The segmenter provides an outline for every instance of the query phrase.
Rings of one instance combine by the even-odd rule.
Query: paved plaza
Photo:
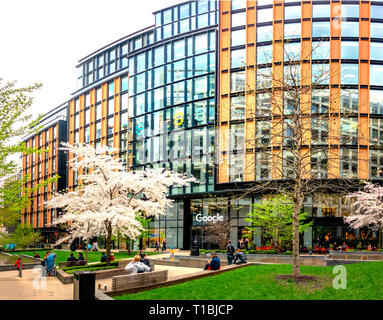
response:
[[[23,270],[23,278],[18,277],[18,271],[16,270],[0,272],[0,300],[73,300],[73,284],[62,284],[60,280],[55,277],[41,277],[41,268],[35,268],[37,269]],[[154,270],[168,270],[168,279],[171,280],[177,277],[198,272],[203,269],[197,268],[177,267],[161,265],[156,265]],[[107,290],[111,290],[112,278],[106,278],[108,279],[96,280],[96,289],[100,283],[103,289],[106,284]],[[160,259],[169,257],[170,253],[164,253],[166,254],[150,257],[151,260]],[[189,255],[190,252],[185,251],[183,252],[177,252],[176,255]]]

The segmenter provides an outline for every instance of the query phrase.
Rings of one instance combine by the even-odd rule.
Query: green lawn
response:
[[[57,263],[61,262],[65,262],[70,255],[71,251],[61,250],[53,250],[56,254],[57,256],[56,261]],[[37,250],[35,251],[20,251],[8,252],[15,255],[24,254],[29,256],[33,256],[35,252],[39,254],[42,259],[48,250]],[[129,258],[133,257],[139,252],[135,251],[131,251],[131,253],[125,252],[113,253],[115,258],[115,260]],[[90,250],[88,258],[89,263],[90,262],[100,262],[102,253],[99,251],[95,252]],[[152,252],[147,252],[148,256],[151,255],[158,254],[160,253]],[[75,257],[77,258],[78,256],[78,252],[73,252]],[[84,257],[84,259],[86,255],[85,251],[82,251]]]
[[[333,267],[301,266],[301,273],[318,276],[321,280],[315,286],[311,283],[307,285],[297,284],[276,280],[276,275],[290,274],[292,270],[291,265],[265,265],[251,266],[231,271],[214,276],[196,280],[168,287],[159,288],[144,292],[113,297],[118,300],[230,300],[235,299],[244,300],[336,300],[383,299],[383,262],[372,262],[349,265],[345,265],[347,272],[347,289],[337,289],[332,288],[332,282],[336,274],[332,274]]]

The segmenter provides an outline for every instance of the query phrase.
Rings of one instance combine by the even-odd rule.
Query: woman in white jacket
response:
[[[146,272],[150,272],[150,268],[146,265],[144,263],[140,262],[141,259],[139,255],[136,255],[133,260],[133,261],[128,264],[125,268],[125,271],[130,274],[134,274]]]

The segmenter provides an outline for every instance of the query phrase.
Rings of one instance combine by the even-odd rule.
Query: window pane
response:
[[[246,25],[246,12],[239,12],[241,13],[236,13],[232,14],[232,18],[231,16],[232,21],[231,26],[234,27]]]
[[[301,24],[297,24],[293,23],[295,24],[285,24],[284,33],[284,38],[287,39],[300,38],[301,32]]]
[[[383,17],[383,6],[378,6],[372,5],[371,8],[371,18],[374,19],[382,19]]]
[[[341,59],[359,59],[359,42],[348,42],[342,41],[341,46]]]
[[[246,44],[246,29],[242,29],[240,30],[236,30],[231,32],[231,46],[235,46],[244,45]]]
[[[341,83],[344,84],[358,84],[358,78],[359,80],[358,73],[358,65],[350,64],[342,64],[341,67]]]
[[[371,35],[370,33],[371,38],[383,38],[383,23],[371,23],[370,25]]]
[[[313,22],[312,26],[313,30],[312,29],[313,37],[319,37],[321,38],[330,36],[330,22]]]
[[[383,86],[383,66],[381,65],[372,65],[371,63],[370,68],[370,85],[376,85]]]
[[[370,90],[370,113],[373,114],[383,114],[383,91],[374,90]]]
[[[286,20],[293,19],[300,19],[301,17],[301,7],[299,6],[286,6],[285,9],[285,15],[284,19]]]
[[[258,46],[257,49],[257,64],[262,64],[271,63],[273,58],[273,46],[271,45],[267,45],[269,46]]]
[[[244,67],[246,64],[246,50],[244,49],[240,49],[242,50],[235,50],[231,51],[231,68],[233,68]]]
[[[344,3],[341,7],[341,16],[349,18],[350,17],[355,18],[359,18],[359,5],[344,5]]]
[[[330,5],[328,4],[324,5],[313,5],[313,18],[319,18],[321,17],[328,18],[330,17],[331,9]]]
[[[257,23],[268,22],[272,22],[273,20],[273,9],[271,8],[269,9],[267,9],[257,10]]]
[[[383,44],[381,43],[377,43],[371,42],[370,45],[370,59],[373,60],[379,60],[383,61]]]
[[[344,37],[359,37],[359,23],[357,22],[348,22],[342,21],[341,24],[341,36]]]
[[[235,72],[231,73],[231,92],[235,92],[244,91],[245,89],[246,78],[246,74],[245,71],[241,71],[239,72]]]
[[[245,8],[246,8],[246,0],[232,0],[231,2],[232,10],[240,9]]]
[[[260,42],[272,41],[273,39],[273,27],[272,25],[270,26],[266,26],[258,27],[257,30],[257,43]]]

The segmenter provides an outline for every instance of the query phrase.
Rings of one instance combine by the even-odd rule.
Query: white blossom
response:
[[[108,229],[114,237],[119,234],[136,240],[144,229],[137,217],[153,217],[157,218],[165,213],[167,208],[172,205],[172,200],[167,197],[169,188],[173,185],[184,186],[196,179],[162,169],[148,169],[141,171],[127,172],[118,158],[113,157],[114,150],[104,147],[96,150],[89,145],[72,146],[68,144],[63,144],[65,150],[73,154],[73,158],[69,161],[69,165],[72,170],[86,169],[86,171],[78,177],[80,186],[75,190],[55,195],[52,200],[47,201],[48,206],[52,208],[61,208],[63,212],[62,216],[55,220],[53,225],[69,223],[68,235],[59,240],[58,244],[64,241],[78,237],[85,239],[101,235],[108,235]]]

